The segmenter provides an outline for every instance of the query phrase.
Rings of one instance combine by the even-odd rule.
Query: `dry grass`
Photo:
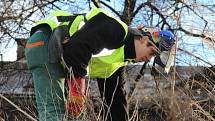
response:
[[[153,88],[154,93],[152,93],[149,95],[145,95],[141,93],[132,95],[129,99],[129,113],[130,121],[215,121],[215,109],[214,86],[214,81],[215,77],[214,72],[214,67],[204,69],[201,73],[193,75],[188,79],[181,79],[177,85],[174,85],[174,93],[172,90],[171,84],[170,84],[164,88],[159,84]],[[97,87],[95,82],[91,82],[88,88],[87,109],[83,115],[83,120],[100,121],[101,112],[103,103],[99,96]],[[25,115],[16,108],[1,98],[1,102],[0,117],[0,121],[30,121],[30,118]],[[21,108],[21,109],[34,118],[37,119],[37,113],[35,109],[35,103],[33,97],[29,97],[21,98],[11,95],[6,97]],[[151,88],[153,87],[138,86],[136,90],[140,92],[145,90],[147,88]],[[165,80],[171,82],[172,78],[168,78]],[[160,81],[158,77],[156,81]],[[158,83],[162,83],[161,81]]]

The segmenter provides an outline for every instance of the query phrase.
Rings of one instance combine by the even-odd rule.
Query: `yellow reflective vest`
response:
[[[123,46],[119,48],[114,50],[114,51],[111,55],[96,57],[92,57],[89,63],[89,77],[94,78],[107,78],[109,77],[116,71],[121,67],[122,67],[128,64],[128,62],[125,62],[124,59],[124,46]],[[126,34],[125,33],[124,39],[126,38],[128,31],[128,26],[123,22],[112,15],[108,12],[101,8],[93,8],[86,16],[82,15],[78,15],[71,24],[69,29],[69,33],[71,37],[76,31],[78,31],[80,23],[85,21],[86,19],[87,21],[89,20],[96,15],[101,12],[114,19],[122,25],[124,29]],[[58,24],[59,23],[55,20],[47,19],[49,20],[43,20],[38,22],[31,30],[31,36],[39,26],[47,26],[52,30],[58,26],[61,25],[68,25],[69,23],[70,22],[65,22]],[[74,15],[67,12],[59,10],[48,15],[53,16],[69,16]],[[66,64],[62,57],[62,65],[68,69],[67,65]]]
[[[58,16],[73,16],[73,14],[70,13],[62,10],[57,10],[53,12],[48,15],[49,16],[51,17],[48,19],[42,20],[36,23],[36,25],[34,25],[34,28],[33,26],[30,32],[30,35],[32,35],[36,30],[42,26],[44,26],[50,28],[51,32],[52,31],[57,27],[60,25],[67,25],[69,24],[69,20],[68,22],[65,22],[59,23],[56,18]],[[84,15],[77,15],[79,16],[74,15],[74,16],[76,16],[74,20],[73,20],[69,29],[69,33],[71,37],[78,29],[81,22],[84,22]]]
[[[96,57],[92,57],[89,63],[89,77],[92,78],[104,78],[104,79],[109,77],[121,67],[122,67],[128,64],[128,62],[125,62],[124,59],[124,46],[123,46],[119,48],[114,50],[114,51],[111,55]],[[101,8],[94,8],[86,15],[86,19],[89,20],[94,16],[101,12],[102,12],[108,16],[114,19],[122,25],[124,29],[126,34],[125,33],[124,39],[126,38],[128,31],[128,27],[125,23],[120,20],[116,18],[108,12]]]

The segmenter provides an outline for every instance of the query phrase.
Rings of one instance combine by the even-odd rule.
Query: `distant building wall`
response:
[[[20,62],[3,62],[3,67],[0,71],[0,93],[7,94],[33,94],[33,83],[32,76],[30,72],[27,68],[27,67],[26,63]]]
[[[17,42],[17,52],[16,50],[17,54],[17,60],[20,61],[24,61],[25,59],[24,51],[27,40],[27,39],[22,38],[18,38],[14,40]]]

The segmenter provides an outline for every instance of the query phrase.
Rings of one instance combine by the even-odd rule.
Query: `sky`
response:
[[[214,63],[215,63],[215,52],[213,47],[212,49],[207,46],[207,44],[203,44],[202,41],[197,39],[197,38],[190,37],[188,36],[186,40],[193,40],[195,41],[191,41],[183,42],[183,44],[179,44],[181,48],[182,47],[183,47],[190,52],[191,52],[197,56],[202,58],[209,62]],[[0,54],[3,54],[3,61],[15,61],[16,59],[16,50],[17,46],[15,42],[13,40],[7,47],[7,49],[1,48],[3,47],[5,43],[1,45],[0,46]],[[183,59],[184,59],[189,62],[189,61],[191,62],[195,61],[195,58],[191,57],[187,55],[185,55]],[[197,27],[198,22],[195,21],[199,19],[196,19],[194,20],[193,21],[193,23],[194,29],[196,25]],[[110,1],[112,2],[108,2],[113,6],[117,7],[115,1]],[[99,55],[105,54],[109,54],[107,50],[104,50],[102,54]],[[187,16],[186,18],[188,21],[188,19],[192,20],[192,16]],[[208,3],[209,5],[208,0],[207,0],[202,1]],[[201,63],[203,64],[205,63],[199,62],[197,63]],[[210,18],[208,18],[212,20],[214,19]],[[183,53],[178,53],[181,54],[185,54]],[[118,6],[119,8],[117,9],[120,9],[120,7]],[[180,63],[183,64],[183,62]],[[189,25],[188,27],[190,27]],[[203,45],[203,48],[202,46]]]
[[[6,43],[0,44],[0,54],[3,54],[3,61],[15,61],[16,59],[16,54],[17,46],[15,42],[13,41],[10,43],[9,44],[6,49],[4,47]]]
[[[17,46],[15,41],[11,41],[8,45],[7,48],[4,48],[7,43],[0,43],[0,54],[3,54],[3,61],[16,61],[16,58],[17,54],[16,55]],[[107,54],[107,55],[111,53],[113,51],[107,51],[107,49],[105,49],[98,55],[103,55]],[[107,0],[108,1],[106,2],[112,6],[114,5],[115,7],[116,3],[115,1],[110,1],[110,2]],[[67,6],[69,8],[65,8],[65,7],[62,9],[66,9],[73,10]],[[76,11],[74,8],[74,12]],[[87,8],[86,6],[85,8]]]

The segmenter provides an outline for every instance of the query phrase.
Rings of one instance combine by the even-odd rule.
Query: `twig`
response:
[[[1,94],[0,93],[0,97],[7,101],[9,103],[13,106],[19,111],[23,113],[25,115],[30,119],[34,121],[38,121],[30,115],[24,111],[11,101]]]
[[[176,48],[180,51],[182,51],[188,54],[189,55],[190,55],[200,60],[209,65],[214,66],[212,64],[204,60],[199,57],[198,57],[192,53],[186,50],[180,48]]]
[[[215,121],[215,119],[210,115],[211,114],[206,111],[200,106],[195,102],[192,102],[192,105],[196,106],[199,110],[201,113],[202,111],[203,116],[204,115],[209,119],[213,121]]]

